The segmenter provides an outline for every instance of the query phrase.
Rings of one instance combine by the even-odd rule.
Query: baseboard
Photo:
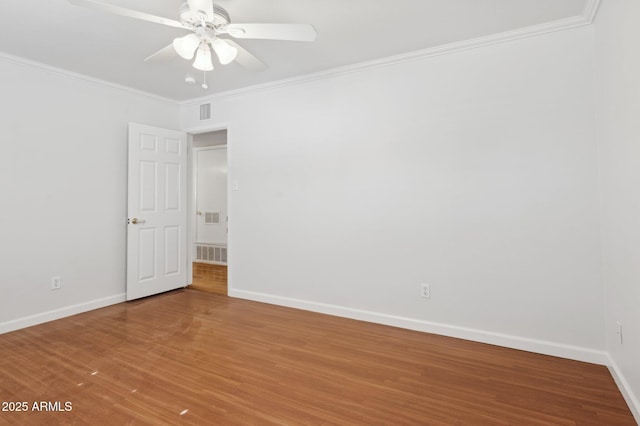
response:
[[[125,301],[125,293],[107,297],[46,312],[9,321],[0,323],[0,334],[6,333],[35,325],[59,319],[100,308],[120,303]]]
[[[617,364],[609,354],[607,354],[608,362],[607,366],[632,413],[637,423],[640,424],[640,403],[628,383]]]
[[[244,299],[316,312],[418,331],[431,333],[473,341],[564,358],[608,366],[609,360],[607,352],[575,346],[515,336],[475,329],[455,326],[374,312],[315,302],[255,292],[234,289],[229,288],[229,296]]]

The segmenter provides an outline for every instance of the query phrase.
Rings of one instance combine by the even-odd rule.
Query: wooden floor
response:
[[[35,401],[70,403],[72,411],[0,412],[0,424],[62,424],[121,425],[129,424],[278,425],[602,425],[635,425],[634,420],[606,367],[449,338],[225,297],[214,294],[185,289],[137,301],[129,302],[6,334],[0,336],[0,401],[9,402],[27,401],[30,411]]]
[[[204,291],[218,294],[227,295],[227,265],[218,265],[195,262],[193,262],[193,283],[188,287],[197,290]]]

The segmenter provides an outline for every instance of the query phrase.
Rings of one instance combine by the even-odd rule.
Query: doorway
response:
[[[228,280],[227,267],[228,200],[227,134],[226,129],[194,135],[192,137],[192,167],[193,191],[192,228],[193,241],[191,249],[192,255],[192,283],[189,287],[197,290],[220,294],[227,295]]]

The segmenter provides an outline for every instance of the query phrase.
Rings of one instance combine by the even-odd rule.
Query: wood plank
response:
[[[453,424],[520,425],[636,425],[633,418],[606,367],[467,341],[242,300],[186,289],[97,310],[0,336],[0,401],[49,401],[72,402],[72,412],[0,412],[0,424],[176,424],[338,424],[449,425]]]
[[[209,292],[218,294],[227,295],[227,265],[221,265],[209,264],[198,262],[193,262],[193,282],[189,287],[189,288],[201,291]]]

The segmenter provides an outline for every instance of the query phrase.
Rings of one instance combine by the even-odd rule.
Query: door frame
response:
[[[230,127],[225,123],[208,127],[204,127],[191,130],[186,130],[188,134],[187,152],[188,157],[187,184],[187,202],[188,206],[187,217],[187,229],[189,230],[187,238],[187,244],[188,248],[187,255],[187,285],[193,284],[193,260],[196,256],[195,249],[196,236],[195,231],[196,199],[195,160],[195,149],[193,146],[193,136],[200,134],[226,130],[227,134],[226,142],[227,172],[227,212],[228,216],[227,227],[227,295],[229,295],[232,287],[232,239],[232,220],[231,216],[232,196],[232,186],[231,149],[231,132]]]
[[[223,145],[212,145],[195,148],[193,148],[193,155],[190,160],[192,163],[192,168],[193,184],[192,188],[194,196],[193,199],[193,213],[192,220],[196,216],[198,204],[197,196],[198,192],[198,183],[197,179],[198,171],[197,156],[199,152],[211,150],[218,150],[223,149],[227,150],[227,143]],[[198,229],[197,220],[194,220],[192,228],[188,231],[191,233],[194,243],[194,247],[197,241]],[[227,190],[229,177],[228,168],[228,157],[225,151],[225,159],[227,166]],[[229,209],[228,211],[228,204],[225,209],[227,213],[225,219],[225,225],[228,229],[227,221]],[[197,257],[195,252],[192,252],[192,256],[191,261]],[[228,234],[225,239],[225,243],[228,247]],[[228,203],[228,192],[224,203]],[[196,248],[190,247],[192,251]]]

